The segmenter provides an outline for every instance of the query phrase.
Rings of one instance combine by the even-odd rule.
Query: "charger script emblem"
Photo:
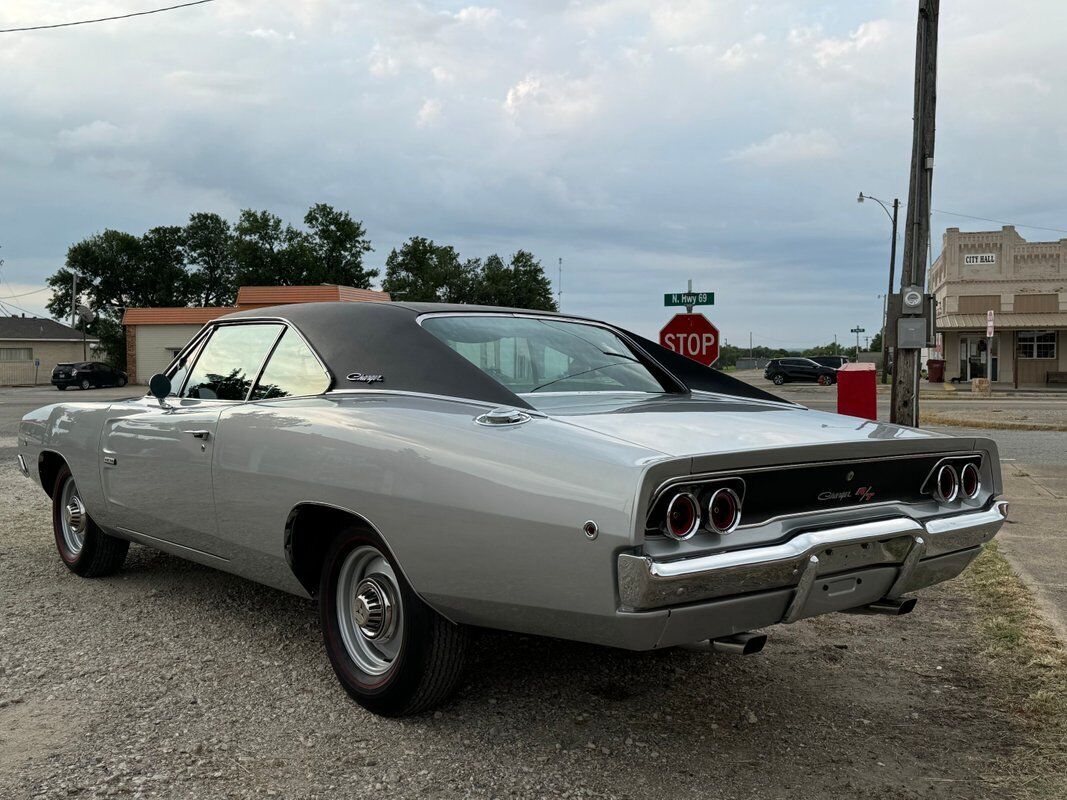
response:
[[[384,382],[384,376],[379,374],[365,374],[357,372],[348,374],[347,381],[360,382],[371,384],[378,382]]]

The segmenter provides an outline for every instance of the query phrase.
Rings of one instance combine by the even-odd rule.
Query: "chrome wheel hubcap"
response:
[[[375,676],[385,673],[399,655],[402,642],[403,611],[397,579],[391,565],[377,549],[371,546],[360,546],[346,557],[338,576],[336,604],[339,627],[346,650],[361,671]]]
[[[61,517],[61,525],[64,542],[69,551],[75,555],[79,554],[84,545],[88,517],[84,505],[80,499],[75,482],[71,477],[64,485],[61,497],[62,510]]]

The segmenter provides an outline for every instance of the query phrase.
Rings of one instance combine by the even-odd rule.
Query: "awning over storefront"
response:
[[[1007,329],[1034,329],[1067,328],[1067,313],[1031,313],[997,312],[995,316],[995,326],[996,330]],[[986,326],[986,314],[948,314],[937,317],[937,330],[984,330]]]

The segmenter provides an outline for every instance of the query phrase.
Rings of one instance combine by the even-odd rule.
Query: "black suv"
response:
[[[126,373],[99,362],[80,362],[76,363],[62,363],[57,365],[52,372],[51,383],[61,390],[74,386],[78,386],[83,389],[108,386],[126,386],[128,379]]]
[[[822,385],[831,385],[836,383],[836,369],[816,363],[812,359],[801,357],[790,357],[771,360],[767,365],[764,372],[764,377],[770,380],[776,385],[781,385],[790,381],[816,382]]]

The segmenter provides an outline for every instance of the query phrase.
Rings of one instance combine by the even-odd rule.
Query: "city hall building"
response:
[[[937,326],[940,352],[945,360],[945,380],[967,381],[986,377],[990,359],[994,384],[1018,386],[1042,386],[1067,380],[1067,239],[1051,242],[1028,242],[1010,225],[998,231],[962,233],[958,228],[948,228],[944,235],[942,252],[930,269],[929,290],[937,299]],[[987,315],[993,311],[994,337],[987,343]]]

